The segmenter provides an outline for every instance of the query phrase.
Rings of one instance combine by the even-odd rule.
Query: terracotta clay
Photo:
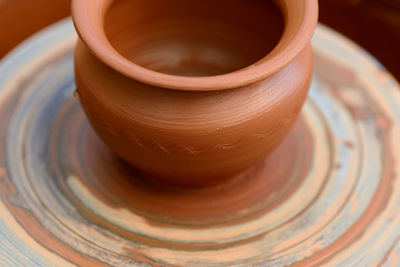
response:
[[[0,253],[0,266],[143,266],[400,266],[400,180],[397,175],[400,171],[400,87],[387,71],[361,48],[323,25],[319,25],[313,40],[315,70],[313,83],[299,120],[284,142],[261,162],[232,178],[213,186],[184,188],[145,179],[146,175],[120,160],[99,140],[89,124],[76,95],[72,63],[76,35],[69,19],[51,27],[20,46],[0,63],[0,200],[0,246],[5,253]]]
[[[83,107],[94,129],[104,142],[118,155],[138,168],[172,183],[194,185],[214,183],[223,178],[242,171],[263,159],[284,139],[296,120],[307,95],[312,73],[312,56],[310,40],[317,22],[317,0],[280,0],[275,2],[254,0],[248,1],[168,1],[168,9],[164,1],[158,0],[145,1],[75,0],[72,9],[75,26],[80,36],[75,55],[75,66],[77,89]]]

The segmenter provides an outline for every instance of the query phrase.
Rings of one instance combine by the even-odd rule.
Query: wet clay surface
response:
[[[89,78],[94,82],[84,90],[78,87],[79,98],[94,128],[108,146],[124,159],[143,170],[153,173],[161,179],[176,183],[192,185],[215,183],[219,179],[243,170],[256,163],[275,148],[282,140],[296,120],[307,93],[310,80],[309,72],[311,65],[309,61],[311,54],[309,48],[290,66],[283,72],[268,80],[245,88],[220,92],[185,92],[155,88],[127,80],[130,86],[124,89],[118,88],[121,83],[114,83],[116,76],[93,80],[101,73],[105,74],[102,66],[97,64],[95,59],[78,46],[77,52],[81,55],[78,59],[77,66],[84,61],[89,68],[77,72],[77,83]],[[298,71],[297,80],[292,79],[293,85],[282,90],[280,83],[293,71]],[[133,153],[140,150],[139,154]]]
[[[92,130],[76,95],[73,73],[73,49],[76,39],[72,25],[67,21],[31,45],[30,56],[36,60],[24,61],[28,50],[24,50],[0,69],[15,70],[0,79],[0,107],[0,232],[7,237],[1,240],[0,246],[10,252],[7,261],[27,266],[41,265],[136,266],[141,264],[145,266],[223,266],[232,264],[278,266],[360,265],[398,264],[400,228],[398,224],[400,196],[399,164],[398,160],[399,142],[400,98],[398,86],[384,69],[352,44],[333,32],[320,26],[313,40],[316,71],[310,93],[297,124],[279,148],[243,177],[239,177],[216,186],[197,188],[183,188],[161,185],[116,158]],[[282,162],[289,162],[287,168],[275,168]]]
[[[251,167],[261,161],[281,143],[295,123],[308,92],[312,71],[312,54],[309,42],[317,22],[317,2],[312,0],[301,2],[290,0],[277,1],[278,6],[262,1],[237,1],[229,9],[226,1],[181,2],[173,0],[166,11],[159,1],[101,1],[97,2],[75,1],[73,7],[73,16],[77,30],[81,37],[75,51],[75,73],[79,98],[93,128],[108,147],[127,162],[160,180],[187,186],[215,184]],[[283,32],[283,19],[286,27]],[[90,22],[85,24],[88,17]]]
[[[275,190],[282,190],[282,197],[270,195],[264,210],[244,219],[237,216],[230,225],[243,223],[260,219],[263,214],[270,214],[272,219],[257,225],[271,225],[264,233],[240,241],[203,243],[195,242],[169,243],[157,241],[142,234],[132,234],[132,229],[120,230],[131,224],[140,223],[144,217],[150,225],[161,227],[162,232],[178,231],[188,222],[179,217],[180,210],[166,208],[162,214],[172,214],[156,219],[156,213],[148,214],[134,205],[144,195],[136,197],[125,193],[130,185],[152,192],[154,183],[139,182],[135,177],[143,177],[113,156],[90,129],[73,94],[71,51],[74,41],[70,42],[68,56],[47,48],[38,54],[44,62],[31,68],[25,66],[24,75],[17,75],[19,88],[4,86],[0,92],[0,148],[0,229],[2,236],[0,247],[8,251],[6,258],[0,258],[0,262],[6,264],[12,263],[28,266],[53,264],[67,266],[73,263],[86,266],[113,265],[183,265],[182,261],[201,266],[218,262],[222,259],[231,264],[225,255],[237,255],[236,263],[241,258],[245,264],[256,263],[273,266],[287,266],[293,264],[304,266],[327,264],[332,265],[397,265],[400,251],[398,221],[399,186],[397,177],[398,121],[388,107],[398,101],[398,86],[392,83],[386,72],[375,65],[354,57],[354,47],[349,44],[335,56],[324,54],[324,43],[319,39],[313,45],[319,52],[316,57],[317,75],[321,86],[312,92],[301,118],[306,118],[315,112],[322,118],[335,118],[340,112],[326,112],[344,107],[354,120],[354,129],[342,116],[332,124],[322,124],[332,131],[333,143],[324,149],[343,153],[339,158],[322,154],[312,154],[319,159],[317,175],[325,178],[323,184],[318,184],[316,179],[309,188],[299,187],[306,184],[315,168],[313,163],[304,179],[295,176],[299,184],[275,183]],[[22,99],[45,76],[53,83],[42,83],[48,91],[40,88],[31,95],[48,95],[53,89],[60,99],[49,106],[42,103],[49,103],[58,98],[36,99],[37,104],[28,109],[17,108],[18,99]],[[208,211],[204,205],[184,202],[200,219],[193,223],[192,229],[217,228],[215,232],[202,232],[197,236],[191,231],[181,233],[185,239],[215,236],[224,229],[223,224],[207,226],[196,225],[202,217],[199,211]],[[304,203],[309,196],[313,202],[304,206],[292,204],[299,213],[284,220],[288,225],[283,231],[277,232],[284,224],[279,222],[274,203],[286,208],[283,204],[296,197],[295,191],[302,196],[296,203]],[[297,145],[309,139],[301,134],[305,128],[296,127],[282,147],[294,140]],[[24,144],[20,147],[13,143],[6,152],[7,143],[22,129],[31,134],[23,135]],[[323,135],[316,135],[319,129],[308,126],[320,124],[316,116],[309,124],[303,119],[315,141],[324,140]],[[15,129],[25,114],[35,114],[41,106],[47,106],[22,127]],[[50,137],[42,134],[54,128],[51,150],[38,137]],[[369,69],[358,72],[344,66],[343,61],[348,65],[358,61]],[[357,138],[344,137],[340,125],[347,125],[347,132],[357,129]],[[337,11],[338,21],[351,24],[342,19],[359,16]],[[362,147],[362,160],[354,161],[355,157],[347,158],[348,152],[360,153]],[[158,194],[167,195],[176,189],[162,189],[156,186]],[[330,199],[326,207],[320,208],[317,199]],[[42,121],[33,131],[38,133],[34,139],[25,137],[32,135],[32,125]],[[325,173],[323,162],[329,162],[331,176]],[[45,158],[51,158],[55,167],[44,166]],[[335,194],[345,196],[343,205],[338,204]],[[364,78],[379,77],[379,82],[375,81],[368,84]],[[239,245],[246,243],[254,244],[249,251]],[[264,257],[252,257],[249,252],[261,252]],[[173,247],[177,254],[169,253],[162,247]],[[329,108],[326,104],[337,99],[339,104]],[[325,44],[336,43],[331,35]],[[329,187],[341,189],[326,194]],[[334,96],[330,101],[324,102],[324,96]],[[91,160],[82,160],[81,155],[89,155]],[[132,218],[126,210],[141,216]],[[327,220],[317,223],[328,214],[332,216]],[[187,193],[187,200],[198,198]],[[227,222],[227,218],[218,217],[220,222]],[[155,233],[154,227],[143,232]],[[53,125],[69,125],[60,131],[60,127]],[[172,203],[162,203],[167,207],[174,207]],[[345,54],[349,60],[338,60]],[[245,203],[245,198],[238,197],[240,203]],[[272,248],[261,245],[270,242]],[[200,261],[209,256],[210,262]],[[23,154],[37,148],[35,153]],[[42,57],[54,53],[49,59]],[[62,142],[68,147],[60,149]],[[285,236],[294,237],[282,241]],[[66,151],[72,155],[65,158]],[[15,164],[22,166],[20,172]],[[142,200],[150,201],[148,195]],[[89,151],[98,151],[95,156]],[[79,121],[83,123],[79,132]],[[295,166],[291,171],[297,174]],[[315,147],[315,143],[305,145]],[[22,152],[16,156],[15,150]],[[40,161],[30,161],[36,157]],[[371,36],[375,30],[370,28]]]

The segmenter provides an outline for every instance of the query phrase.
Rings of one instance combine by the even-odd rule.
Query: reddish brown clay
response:
[[[214,183],[220,179],[242,171],[263,159],[284,139],[296,120],[308,92],[312,70],[312,55],[310,41],[317,22],[317,0],[280,0],[275,2],[254,0],[248,1],[184,1],[174,0],[166,2],[159,0],[134,1],[122,0],[74,0],[72,9],[75,26],[80,36],[75,55],[75,66],[77,89],[82,104],[93,127],[105,143],[118,155],[138,168],[170,182],[191,185]]]

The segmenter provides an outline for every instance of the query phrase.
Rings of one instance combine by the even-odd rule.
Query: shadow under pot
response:
[[[308,93],[312,72],[312,53],[310,41],[317,22],[317,0],[282,0],[272,1],[250,0],[207,0],[203,1],[163,0],[73,0],[73,20],[80,37],[76,48],[75,65],[77,89],[82,105],[93,128],[106,145],[116,154],[139,169],[167,182],[183,185],[201,185],[212,184],[242,171],[261,161],[281,143],[295,122]]]

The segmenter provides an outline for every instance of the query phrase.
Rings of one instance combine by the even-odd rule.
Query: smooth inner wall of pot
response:
[[[274,1],[256,0],[205,0],[201,1],[163,0],[115,0],[107,10],[104,22],[104,26],[107,38],[116,51],[132,62],[145,68],[162,73],[184,76],[213,76],[233,72],[248,67],[266,56],[278,43],[282,35],[284,27],[284,16]]]

